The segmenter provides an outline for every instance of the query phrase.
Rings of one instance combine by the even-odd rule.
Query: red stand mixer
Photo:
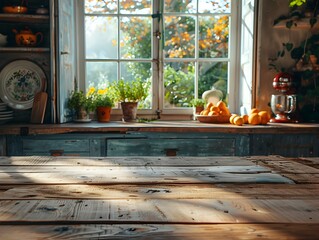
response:
[[[297,122],[297,121],[290,118],[289,115],[295,112],[297,104],[296,101],[296,95],[294,94],[295,90],[293,85],[292,76],[288,73],[279,73],[274,77],[273,82],[273,88],[279,92],[281,93],[279,94],[273,94],[271,97],[271,107],[272,111],[276,116],[270,120],[270,122],[275,123],[293,123]]]

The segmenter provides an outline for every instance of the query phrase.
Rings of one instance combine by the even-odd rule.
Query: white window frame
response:
[[[241,29],[242,23],[241,12],[242,0],[231,0],[231,13],[229,14],[230,20],[229,46],[228,63],[228,94],[229,92],[228,100],[230,111],[240,113],[240,99],[239,88],[241,84],[240,74],[241,70],[240,65]],[[191,119],[193,111],[191,108],[185,108],[163,109],[163,101],[159,96],[163,96],[164,88],[164,82],[162,78],[163,74],[163,61],[162,50],[157,57],[157,52],[153,52],[153,59],[159,58],[158,66],[153,60],[153,81],[152,85],[153,95],[153,108],[149,110],[139,110],[138,115],[146,116],[150,115],[154,117],[159,111],[160,113],[161,119],[175,120],[176,119]],[[80,89],[85,90],[85,58],[84,7],[84,0],[75,0],[76,8],[76,21],[77,43],[76,41],[78,55],[77,64],[78,64],[77,73]],[[153,20],[153,48],[157,49],[159,43],[154,34],[158,31],[163,32],[155,17]],[[113,109],[112,115],[121,115],[120,109]],[[160,7],[160,0],[154,0],[154,6],[158,8]],[[198,80],[196,75],[195,77],[196,85]],[[195,94],[197,94],[197,86],[195,89]],[[157,71],[157,66],[159,67],[159,71]],[[155,14],[156,10],[152,13]]]

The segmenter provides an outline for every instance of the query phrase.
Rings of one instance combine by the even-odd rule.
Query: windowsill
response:
[[[319,134],[319,123],[270,123],[266,125],[250,125],[246,124],[242,126],[238,126],[227,123],[220,124],[202,123],[195,121],[171,121],[157,120],[143,123],[134,122],[128,123],[117,121],[113,121],[106,123],[102,123],[94,121],[87,123],[75,123],[53,124],[6,124],[0,126],[0,134],[7,135],[21,135],[44,134],[78,133],[116,133],[139,132],[180,133],[233,133],[250,134],[254,133],[258,134],[274,134],[297,133],[306,133]]]

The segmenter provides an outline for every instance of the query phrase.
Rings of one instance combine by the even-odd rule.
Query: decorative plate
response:
[[[229,123],[230,115],[229,116],[227,115],[210,116],[202,115],[195,115],[196,119],[201,122],[204,123]]]
[[[28,109],[32,107],[33,103],[34,96],[37,92],[41,91],[45,91],[46,87],[46,77],[44,72],[39,66],[32,62],[25,60],[18,60],[10,63],[5,66],[0,73],[0,96],[3,102],[7,103],[11,107],[15,109]]]

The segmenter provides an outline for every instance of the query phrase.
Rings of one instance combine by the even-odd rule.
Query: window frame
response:
[[[193,109],[191,108],[180,108],[164,109],[164,102],[162,98],[164,91],[163,70],[163,66],[166,61],[163,58],[163,48],[162,50],[160,42],[156,37],[156,33],[160,32],[163,36],[162,21],[160,23],[157,18],[153,18],[152,41],[152,69],[153,73],[152,92],[152,109],[139,109],[138,114],[145,117],[152,116],[152,117],[156,116],[162,119],[173,120],[192,119]],[[241,43],[240,38],[241,18],[240,13],[242,1],[235,0],[231,0],[231,11],[229,15],[230,19],[229,46],[229,52],[227,60],[228,64],[228,101],[230,112],[239,112],[240,107],[239,104],[240,97],[238,92],[240,83],[240,49]],[[85,69],[86,64],[85,53],[85,27],[84,0],[75,0],[76,14],[76,30],[77,40],[76,44],[77,52],[77,78],[79,89],[86,90],[85,79],[86,74]],[[162,12],[160,0],[153,0],[153,14],[157,14],[157,9]],[[120,117],[121,115],[121,110],[115,107],[112,111],[112,115]],[[200,62],[205,62],[205,59],[200,59],[197,54],[194,58],[190,59],[191,61]],[[197,89],[198,77],[195,73],[195,93],[197,96]],[[184,61],[188,59],[169,59],[175,61]],[[219,58],[214,59],[214,61],[218,62]],[[154,49],[161,49],[158,51],[154,51]],[[198,15],[197,13],[189,15]],[[197,38],[195,41],[197,47]],[[198,24],[197,19],[195,24]]]

